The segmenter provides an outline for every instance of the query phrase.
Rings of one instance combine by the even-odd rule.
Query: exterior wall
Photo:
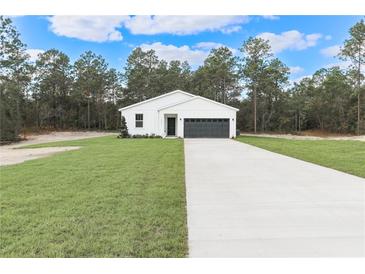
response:
[[[148,110],[140,108],[132,108],[121,112],[121,115],[125,117],[126,122],[128,129],[129,134],[133,135],[137,135],[154,134],[158,135],[157,120],[158,115],[157,114],[157,110]],[[138,129],[135,125],[135,114],[143,114],[143,127]]]
[[[165,116],[171,114],[177,114],[177,121],[176,136],[183,138],[184,136],[184,118],[222,118],[229,119],[230,123],[230,138],[236,137],[236,111],[220,105],[198,98],[182,104],[170,107],[159,111],[159,124],[163,125]],[[163,132],[162,136],[166,136],[166,132]]]
[[[156,99],[149,102],[126,109],[121,111],[121,116],[125,117],[128,129],[129,134],[133,135],[140,134],[142,135],[147,134],[154,134],[164,136],[163,133],[165,131],[164,126],[160,127],[158,117],[158,110],[162,107],[174,104],[192,98],[192,96],[182,93],[178,92],[173,94]],[[135,128],[135,114],[143,114],[143,128]]]

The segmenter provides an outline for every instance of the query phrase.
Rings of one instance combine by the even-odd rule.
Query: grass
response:
[[[61,153],[46,158],[34,160],[0,169],[0,257],[184,257],[187,253],[187,237],[185,197],[183,140],[143,139],[118,139],[112,136],[97,138],[32,146],[32,147],[59,146],[83,146],[80,150]]]
[[[335,140],[290,140],[281,138],[261,137],[256,137],[242,136],[237,138],[238,141],[259,147],[270,151],[275,152],[327,167],[365,178],[365,142],[357,141],[351,141],[347,140],[343,141]]]

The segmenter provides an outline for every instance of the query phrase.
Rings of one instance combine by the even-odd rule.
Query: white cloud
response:
[[[119,41],[123,39],[121,32],[117,29],[122,26],[122,23],[130,17],[126,16],[53,16],[48,18],[49,22],[51,23],[50,27],[51,31],[60,36],[63,36],[80,39],[82,40],[95,42],[114,41]]]
[[[311,75],[306,75],[290,80],[289,81],[289,85],[292,86],[295,84],[293,83],[298,83],[302,80],[306,78],[310,78],[313,76]]]
[[[286,49],[295,50],[303,50],[309,47],[312,47],[316,45],[318,40],[323,36],[318,33],[310,34],[306,35],[296,30],[292,30],[290,31],[282,32],[281,34],[277,34],[268,32],[262,33],[257,36],[264,39],[269,41],[272,48],[273,52],[278,53]]]
[[[225,44],[214,42],[200,42],[193,46],[196,48],[207,49],[209,50],[214,48],[218,48],[226,45],[223,45]]]
[[[332,39],[332,36],[331,35],[327,35],[323,38],[326,40],[327,40],[327,41]]]
[[[190,65],[200,65],[208,55],[209,51],[202,50],[198,49],[193,49],[186,45],[180,46],[180,47],[173,45],[165,45],[160,42],[156,42],[151,44],[140,44],[141,49],[145,51],[151,49],[155,51],[157,56],[161,59],[163,59],[168,62],[173,60],[188,61]]]
[[[264,19],[273,20],[277,20],[281,18],[279,16],[271,15],[264,15],[262,16]]]
[[[226,47],[231,50],[233,54],[236,54],[237,52],[237,50],[233,48],[231,48],[221,43],[213,42],[200,42],[193,46],[193,48],[199,49],[206,50],[210,51],[212,49],[222,47]]]
[[[337,66],[341,68],[339,69],[346,69],[350,67],[352,63],[350,62],[352,61],[339,61],[325,65],[325,68],[329,68]]]
[[[292,74],[296,74],[304,71],[305,70],[301,67],[299,66],[296,66],[288,68],[290,69],[290,73]]]
[[[320,51],[322,55],[326,56],[327,57],[333,57],[337,56],[340,51],[340,45],[332,45],[334,46],[329,46],[331,47],[324,48]]]
[[[221,32],[225,34],[229,34],[240,31],[243,28],[239,25],[235,25],[233,26],[229,26],[225,28],[223,28],[222,27]]]
[[[352,67],[353,68],[354,68],[353,65],[350,60],[344,61],[339,60],[339,61],[325,65],[325,68],[329,68],[337,66],[338,67],[343,70],[346,70]],[[365,67],[362,67],[361,72],[363,74],[365,74]]]
[[[205,31],[220,31],[224,33],[230,33],[238,31],[241,29],[240,25],[249,22],[249,16],[132,16],[124,21],[124,26],[134,34],[140,34],[151,35],[165,33],[180,35],[195,34]]]
[[[160,42],[154,42],[156,43],[148,44],[144,43],[139,46],[143,51],[154,50],[156,54],[159,58],[169,62],[173,60],[178,60],[182,62],[187,60],[191,66],[196,67],[202,64],[209,54],[212,48],[218,48],[224,46],[228,47],[223,44],[214,42],[201,42],[196,44],[192,46],[184,45],[179,47],[171,44],[167,45],[163,44]],[[227,47],[232,51],[233,54],[237,53],[237,50]]]
[[[133,34],[138,34],[151,35],[164,33],[180,35],[196,34],[205,31],[219,31],[226,34],[232,33],[241,30],[241,24],[247,23],[250,19],[248,16],[147,16],[136,16],[52,16],[48,18],[50,25],[50,30],[60,36],[64,36],[83,40],[96,42],[113,41],[119,41],[123,39],[122,34],[119,29],[123,26]]]
[[[26,52],[30,57],[30,61],[33,62],[34,62],[38,59],[39,55],[40,54],[45,52],[45,50],[41,49],[27,49]]]

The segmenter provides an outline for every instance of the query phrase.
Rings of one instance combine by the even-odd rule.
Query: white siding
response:
[[[176,103],[192,98],[192,95],[178,92],[144,103],[121,111],[121,115],[125,117],[129,133],[133,135],[140,134],[152,134],[161,135],[164,130],[160,130],[158,120],[158,109]],[[139,114],[139,113],[143,114],[143,128],[135,128],[135,114]]]

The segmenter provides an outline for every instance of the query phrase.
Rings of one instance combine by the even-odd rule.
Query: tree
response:
[[[74,79],[75,77],[73,92],[74,98],[78,103],[78,108],[85,110],[87,119],[83,119],[85,128],[86,126],[89,130],[91,127],[100,129],[106,126],[103,121],[103,111],[105,96],[108,86],[108,66],[105,60],[101,55],[97,55],[91,51],[87,51],[81,55],[79,59],[75,63],[73,68],[74,72]]]
[[[351,107],[351,95],[352,91],[350,83],[348,77],[348,75],[337,66],[327,69],[325,78],[322,84],[323,88],[324,95],[323,101],[327,103],[326,108],[325,118],[326,124],[327,129],[331,131],[342,132],[342,133],[350,131],[352,124],[350,115]]]
[[[190,64],[186,61],[185,61],[181,63],[181,72],[179,78],[181,83],[180,85],[183,90],[191,90],[192,75],[193,73]]]
[[[356,71],[357,87],[356,94],[357,92],[357,134],[360,135],[361,109],[361,83],[365,76],[362,73],[362,67],[365,63],[365,25],[363,19],[352,27],[349,32],[351,37],[345,41],[344,45],[341,49],[340,56],[343,60],[350,60],[355,71]]]
[[[274,58],[268,62],[267,67],[263,68],[262,75],[263,73],[262,83],[260,85],[261,103],[260,101],[261,109],[261,131],[269,130],[273,130],[279,128],[281,128],[279,124],[280,122],[280,117],[284,115],[285,110],[286,98],[287,93],[283,91],[285,87],[288,84],[289,68],[282,62],[277,58]],[[275,125],[271,125],[274,121]]]
[[[104,119],[104,128],[109,129],[118,128],[120,125],[120,115],[117,105],[123,97],[123,90],[121,82],[122,74],[113,68],[108,70],[107,75],[107,83],[105,95],[103,100],[104,102],[103,106],[104,113],[103,111]]]
[[[348,72],[345,72],[338,67],[333,67],[326,69],[321,69],[315,72],[313,76],[305,78],[295,85],[290,91],[290,111],[294,116],[294,130],[297,131],[303,129],[319,129],[334,132],[348,132],[353,131],[356,126],[356,119],[353,113],[356,102],[352,96],[351,77]]]
[[[121,124],[120,135],[117,137],[122,138],[126,138],[130,137],[129,132],[128,134],[128,129],[125,118],[123,115],[121,119]]]
[[[251,38],[245,42],[241,49],[243,56],[241,60],[241,78],[244,86],[248,92],[248,97],[251,98],[252,106],[253,130],[257,132],[257,124],[261,125],[261,131],[270,130],[282,130],[282,125],[288,122],[286,118],[289,96],[285,89],[288,83],[289,69],[286,65],[277,58],[274,58],[268,41],[258,38]]]
[[[24,114],[22,111],[22,106],[24,105],[25,93],[30,81],[31,67],[25,50],[26,46],[20,39],[20,35],[12,24],[11,19],[0,16],[0,140],[13,140],[17,139],[23,124],[24,118]]]
[[[237,58],[234,57],[230,49],[226,47],[218,47],[220,48],[213,49],[205,60],[203,65],[198,70],[196,74],[196,84],[203,81],[205,82],[199,84],[196,91],[200,94],[204,96],[204,95],[219,102],[228,103],[231,99],[240,95],[240,92],[238,82],[238,69]]]
[[[172,60],[169,64],[164,60],[159,60],[154,51],[152,50],[144,51],[140,48],[135,48],[128,58],[127,63],[124,69],[124,82],[126,86],[124,100],[124,104],[130,104],[148,99],[176,89],[184,89],[189,88],[191,81],[191,70],[188,63],[175,60]]]
[[[241,74],[246,87],[249,91],[252,97],[253,107],[253,124],[254,132],[257,133],[257,98],[259,91],[260,86],[263,82],[265,76],[265,70],[268,66],[273,54],[272,54],[269,42],[261,38],[254,38],[250,37],[247,41],[246,40],[240,50],[243,55],[241,67]]]
[[[125,71],[124,76],[127,86],[126,93],[127,100],[131,103],[142,101],[157,95],[164,91],[156,90],[154,83],[156,79],[156,71],[159,64],[159,61],[153,50],[151,50],[144,52],[140,47],[134,49],[128,58],[127,63],[125,67]]]
[[[46,119],[48,121],[48,125],[52,125],[55,128],[60,127],[64,128],[66,121],[66,115],[68,108],[68,97],[72,83],[71,72],[71,67],[69,57],[65,54],[55,49],[51,49],[39,55],[39,57],[36,62],[35,88],[33,96],[37,103],[37,109],[38,121],[39,119],[39,115],[42,115],[42,120]],[[43,104],[43,113],[41,114],[38,106]]]
[[[290,104],[289,102],[290,107],[289,114],[294,116],[294,131],[299,133],[302,129],[306,129],[307,117],[305,109],[308,100],[307,93],[308,89],[312,86],[312,80],[307,77],[298,82],[293,84],[295,85],[289,90],[290,96]],[[288,120],[291,121],[290,117]]]
[[[166,72],[161,72],[163,73],[165,77],[163,77],[161,85],[164,86],[164,91],[169,92],[167,91],[172,91],[177,89],[184,90],[189,90],[189,87],[191,79],[191,69],[189,64],[185,61],[186,62],[181,62],[177,60],[172,60],[174,61],[170,61],[170,62],[166,68]],[[160,61],[160,66],[164,63],[164,59]]]

